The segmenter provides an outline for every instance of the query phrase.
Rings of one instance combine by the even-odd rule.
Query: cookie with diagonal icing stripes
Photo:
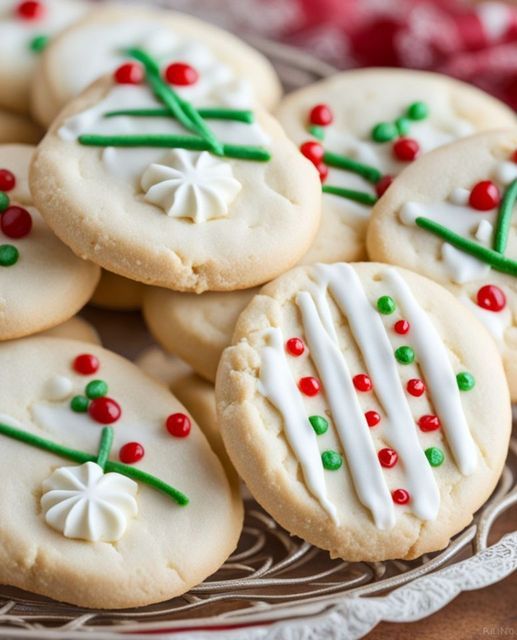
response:
[[[224,442],[234,465],[255,497],[289,532],[330,551],[331,555],[355,561],[374,561],[392,558],[411,558],[445,547],[452,536],[465,527],[496,485],[506,455],[511,425],[510,400],[501,360],[492,340],[482,324],[443,287],[412,272],[377,263],[337,264],[296,268],[264,287],[239,317],[232,344],[223,354],[216,380],[217,409]]]

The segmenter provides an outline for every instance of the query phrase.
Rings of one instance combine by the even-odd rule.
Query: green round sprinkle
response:
[[[316,415],[309,417],[309,421],[317,435],[321,435],[327,432],[329,424],[327,420],[321,416]]]
[[[5,244],[0,246],[0,266],[7,267],[14,265],[18,261],[19,257],[19,251],[14,245]]]
[[[472,389],[475,385],[475,379],[473,375],[468,372],[459,372],[456,377],[458,388],[462,391],[468,391]]]
[[[401,346],[395,350],[395,356],[398,362],[405,365],[413,363],[415,359],[415,355],[414,351],[411,347],[407,346]]]
[[[332,450],[327,450],[322,453],[321,457],[323,465],[325,469],[333,471],[339,469],[342,465],[343,460],[340,454]]]
[[[325,131],[323,127],[316,125],[311,125],[309,126],[309,130],[310,134],[319,140],[324,140],[325,135]]]
[[[396,304],[394,300],[389,296],[385,295],[380,297],[377,301],[377,308],[380,313],[386,315],[392,314],[396,309]]]
[[[0,192],[0,213],[5,211],[9,206],[10,202],[10,199],[8,195],[4,192]]]
[[[404,136],[408,134],[409,133],[411,124],[409,119],[405,117],[400,117],[395,121],[395,125],[397,129],[399,136]]]
[[[407,117],[413,120],[422,120],[428,117],[429,113],[429,109],[426,103],[421,101],[418,101],[411,104],[408,108],[406,113]]]
[[[86,396],[90,399],[94,399],[102,397],[107,395],[108,391],[108,385],[102,380],[93,380],[87,384],[85,390]]]
[[[395,125],[391,123],[385,122],[381,122],[374,126],[371,133],[372,139],[376,142],[380,143],[389,141],[394,139],[397,135],[397,129]]]
[[[444,460],[444,455],[441,449],[434,447],[430,447],[425,450],[425,454],[431,466],[436,467],[440,466]]]
[[[30,50],[36,53],[39,53],[43,51],[47,45],[49,41],[49,36],[41,34],[36,36],[30,41],[29,46]]]
[[[71,409],[75,412],[79,413],[83,413],[87,411],[89,403],[89,399],[81,395],[77,395],[72,398],[70,404]]]

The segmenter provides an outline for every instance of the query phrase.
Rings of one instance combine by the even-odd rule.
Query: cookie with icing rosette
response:
[[[35,144],[42,138],[44,133],[42,129],[25,116],[13,113],[0,109],[0,144],[15,143]]]
[[[0,340],[6,340],[32,334],[50,328],[67,320],[87,303],[98,281],[101,270],[95,265],[79,258],[53,234],[34,206],[28,184],[28,168],[35,148],[28,145],[0,145]]]
[[[368,250],[372,259],[399,265],[414,270],[444,285],[485,324],[495,340],[502,354],[513,400],[517,400],[517,204],[517,129],[482,134],[454,143],[423,158],[406,170],[374,210],[368,236]]]
[[[505,461],[511,426],[510,400],[501,360],[492,339],[478,320],[444,288],[412,272],[376,263],[338,264],[296,268],[264,287],[240,316],[231,346],[225,350],[218,370],[216,388],[219,423],[229,456],[254,496],[285,529],[339,557],[360,562],[398,558],[410,559],[446,546],[450,538],[470,522],[473,514],[493,491]]]
[[[1,472],[3,480],[0,495],[0,582],[84,607],[121,608],[141,606],[178,596],[216,571],[235,547],[242,527],[242,503],[236,489],[231,486],[220,463],[192,418],[170,392],[123,358],[94,345],[70,340],[36,337],[0,345],[0,379],[3,392],[0,407]]]

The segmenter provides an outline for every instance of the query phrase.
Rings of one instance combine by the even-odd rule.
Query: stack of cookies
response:
[[[79,606],[99,608],[139,607],[178,596],[216,571],[237,546],[243,522],[242,485],[290,533],[351,562],[411,558],[444,548],[491,495],[504,465],[511,427],[511,398],[517,399],[517,135],[515,113],[480,90],[437,74],[391,69],[369,69],[341,73],[282,98],[279,80],[267,59],[232,35],[189,17],[143,6],[93,5],[83,0],[8,0],[0,11],[0,480],[0,581]],[[110,309],[142,309],[148,328],[160,346],[141,355],[136,365],[101,347],[95,330],[75,315],[88,302]]]

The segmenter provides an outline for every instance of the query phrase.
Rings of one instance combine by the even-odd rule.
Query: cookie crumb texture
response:
[[[511,425],[508,389],[499,355],[488,333],[446,290],[431,281],[407,271],[375,263],[341,264],[296,268],[263,288],[239,318],[232,345],[225,350],[217,375],[216,394],[223,439],[236,468],[256,498],[286,530],[330,552],[332,556],[355,561],[374,561],[395,558],[410,559],[445,547],[452,536],[468,524],[477,508],[487,499],[496,484],[506,456]]]

